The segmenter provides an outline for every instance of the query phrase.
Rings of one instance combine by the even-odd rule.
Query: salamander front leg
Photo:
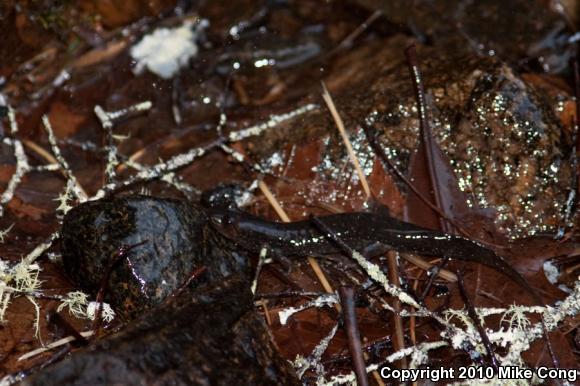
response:
[[[361,253],[365,258],[369,259],[373,257],[381,255],[386,253],[390,250],[391,250],[395,249],[391,247],[390,246],[378,241],[377,241],[364,247],[361,252]]]
[[[291,273],[292,267],[292,262],[278,250],[276,249],[272,249],[268,248],[268,256],[275,262],[280,264],[283,269],[284,273],[287,275]]]

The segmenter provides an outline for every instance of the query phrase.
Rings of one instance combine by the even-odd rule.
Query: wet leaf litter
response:
[[[76,381],[121,380],[104,370],[111,363],[145,383],[156,383],[155,373],[181,383],[227,382],[213,371],[231,362],[245,362],[250,383],[299,383],[326,383],[362,382],[360,358],[364,359],[371,383],[378,382],[375,369],[387,362],[398,366],[486,364],[492,359],[482,340],[487,340],[499,364],[554,362],[544,347],[541,307],[530,295],[530,288],[555,309],[544,317],[560,366],[577,366],[574,351],[577,313],[575,218],[565,213],[573,178],[574,90],[568,59],[575,52],[573,28],[567,15],[545,10],[503,33],[514,38],[500,44],[485,28],[474,29],[468,5],[424,4],[408,15],[366,1],[326,4],[330,12],[314,12],[310,3],[276,5],[249,1],[225,9],[218,3],[193,6],[153,2],[139,12],[127,5],[124,13],[101,6],[78,9],[60,5],[46,30],[59,39],[48,50],[32,19],[18,17],[20,34],[8,40],[22,60],[2,60],[3,146],[3,215],[2,296],[5,381],[43,382],[58,373]],[[417,48],[433,142],[422,149],[417,99],[403,51],[414,42]],[[67,335],[43,316],[63,305],[59,313],[83,334],[96,331],[87,348],[62,346],[18,362],[18,357]],[[147,38],[186,39],[190,46],[161,56],[168,62],[146,64],[147,54],[131,51]],[[334,288],[355,287],[356,313],[344,325],[358,327],[362,345],[352,345],[355,334],[345,334],[340,303]],[[467,296],[486,325],[487,339],[474,330],[456,283],[455,270],[465,277]],[[350,153],[321,97],[320,79],[326,82],[353,148]],[[431,240],[442,236],[441,246],[406,247],[388,237],[415,231]],[[89,305],[103,301],[115,311],[113,322],[102,321],[102,310],[88,316]],[[203,316],[188,326],[184,315],[193,310],[234,332],[205,327]],[[98,14],[97,22],[86,19],[72,30],[61,16]],[[218,189],[210,206],[197,204],[203,192],[225,183],[233,189]],[[299,223],[273,224],[275,203]],[[548,260],[564,280],[546,281],[543,271]],[[353,157],[369,182],[365,193]],[[312,273],[312,256],[328,283]],[[278,312],[301,308],[283,322]],[[539,49],[537,42],[548,35],[558,37]],[[457,263],[472,247],[475,252],[465,265]],[[565,229],[564,242],[551,241],[559,229]],[[448,287],[447,296],[436,297],[433,288]],[[80,371],[84,363],[99,363],[92,372]],[[438,178],[428,177],[431,163],[437,164]],[[428,257],[447,255],[453,259],[440,263]],[[297,255],[293,252],[305,241],[311,244]],[[395,331],[393,315],[399,316],[402,326]],[[400,253],[388,258],[386,244]],[[268,198],[258,181],[272,188]],[[73,294],[85,290],[85,304]],[[138,346],[154,348],[134,356]],[[355,375],[350,358],[359,358]],[[317,219],[329,229],[323,232],[315,223]],[[193,347],[188,342],[200,340],[206,344]],[[211,346],[217,356],[202,354]],[[233,309],[222,317],[217,309]],[[446,245],[460,245],[451,254]],[[29,17],[40,10],[27,7]],[[149,41],[158,51],[164,45]]]

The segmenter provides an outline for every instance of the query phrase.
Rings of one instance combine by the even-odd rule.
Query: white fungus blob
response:
[[[199,33],[209,25],[208,20],[203,20],[196,24],[191,21],[186,21],[179,27],[170,29],[168,28],[159,28],[155,30],[150,34],[145,36],[136,44],[130,49],[130,54],[136,64],[133,70],[135,74],[141,74],[145,68],[162,78],[169,79],[173,77],[180,69],[186,65],[191,58],[197,55],[198,51],[198,47],[196,43]]]

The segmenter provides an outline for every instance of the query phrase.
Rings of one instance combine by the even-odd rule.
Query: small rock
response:
[[[68,212],[63,222],[62,237],[63,262],[67,274],[84,290],[96,293],[102,285],[104,274],[121,247],[129,247],[144,242],[130,250],[116,264],[109,279],[106,298],[120,314],[131,317],[137,315],[145,309],[160,303],[188,280],[193,271],[201,266],[206,267],[205,278],[211,280],[221,278],[235,272],[243,271],[248,267],[247,259],[233,250],[227,250],[230,243],[221,238],[207,226],[207,218],[203,209],[182,201],[141,196],[129,196],[84,203]]]

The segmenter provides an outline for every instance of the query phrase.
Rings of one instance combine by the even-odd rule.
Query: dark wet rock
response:
[[[161,302],[187,281],[194,270],[203,266],[208,269],[204,276],[207,280],[216,280],[248,268],[247,259],[227,247],[231,245],[209,229],[206,216],[202,209],[182,201],[141,196],[130,196],[84,203],[68,212],[63,222],[62,237],[63,262],[68,275],[83,289],[95,293],[100,288],[104,274],[118,250],[123,246],[129,247],[144,242],[129,251],[115,266],[111,274],[106,298],[123,316],[135,316],[144,310]]]
[[[570,180],[570,168],[566,161],[570,150],[551,98],[542,90],[527,82],[509,66],[495,58],[481,58],[471,54],[442,55],[438,49],[418,47],[433,129],[437,141],[450,159],[461,189],[473,198],[470,203],[497,210],[495,220],[501,230],[513,237],[554,230],[561,220],[561,209]],[[379,139],[391,159],[403,170],[407,170],[411,157],[417,146],[419,125],[411,77],[404,61],[403,48],[410,43],[408,38],[397,37],[368,44],[344,54],[329,71],[326,81],[347,128],[356,153],[367,174],[372,170],[375,159],[361,128],[364,124],[379,134]],[[303,146],[316,138],[319,149],[318,164],[313,168],[319,181],[337,180],[352,172],[346,152],[330,115],[325,107],[320,108],[267,132],[246,149],[258,160],[267,160],[289,144]]]
[[[23,381],[23,385],[217,385],[247,384],[252,385],[298,385],[299,381],[287,362],[280,356],[261,317],[253,309],[252,296],[245,278],[237,276],[195,291],[183,293],[167,304],[154,310],[122,331],[98,342],[95,346],[77,353],[65,360]]]
[[[573,53],[573,46],[567,42],[571,34],[567,27],[564,17],[539,3],[531,3],[525,0],[504,1],[498,0],[486,1],[424,0],[414,1],[412,7],[407,0],[386,1],[376,0],[355,0],[354,2],[371,10],[382,10],[387,20],[395,24],[400,25],[424,39],[434,43],[438,48],[448,52],[459,51],[476,53],[483,56],[497,56],[512,63],[533,63],[540,66],[546,72],[560,72],[566,69],[569,59]]]

